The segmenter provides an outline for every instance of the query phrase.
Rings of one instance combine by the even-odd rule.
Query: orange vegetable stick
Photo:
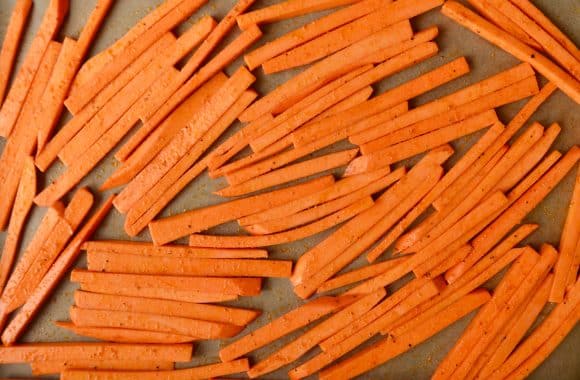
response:
[[[337,152],[315,158],[282,168],[254,178],[239,185],[227,187],[214,193],[221,196],[228,197],[237,196],[255,192],[261,190],[277,185],[285,183],[345,165],[349,163],[358,153],[358,149],[351,149]]]
[[[56,326],[69,330],[77,335],[101,340],[110,342],[123,343],[169,344],[176,344],[193,342],[199,338],[171,333],[124,328],[108,327],[100,326],[96,327],[90,326],[79,326],[72,323],[64,322],[55,322]],[[66,367],[61,368],[64,371]],[[113,312],[113,318],[115,317]]]
[[[561,325],[547,341],[543,343],[540,347],[515,370],[509,374],[508,379],[524,379],[530,375],[560,344],[564,339],[574,328],[580,318],[580,307],[577,307],[574,313],[564,320]]]
[[[439,1],[404,1],[400,3],[395,2],[385,6],[369,14],[328,32],[318,37],[263,63],[262,67],[267,74],[273,73],[308,64],[318,60],[347,47],[393,24],[409,19],[440,5]]]
[[[238,115],[256,98],[257,94],[253,91],[245,91],[227,111],[219,118],[193,147],[147,192],[133,205],[127,214],[125,225],[126,232],[132,235],[138,234],[182,189],[206,168],[206,157],[196,162],[200,157],[225,131],[235,120]],[[158,208],[158,201],[162,201]]]
[[[18,250],[19,243],[27,216],[32,206],[32,200],[36,192],[36,173],[32,157],[27,157],[23,164],[23,168],[11,215],[7,233],[0,259],[0,293],[1,295],[8,279],[14,263]]]
[[[70,369],[63,372],[61,376],[63,380],[77,380],[89,378],[97,380],[103,380],[107,379],[112,380],[150,380],[162,378],[168,378],[182,380],[198,380],[214,378],[221,376],[244,372],[249,370],[249,363],[247,358],[234,361],[184,369],[180,369],[171,371],[103,371],[81,370]]]
[[[482,112],[532,96],[538,93],[538,85],[535,77],[530,77],[515,84],[497,91],[468,103],[461,105],[448,112],[442,113],[430,118],[417,123],[406,128],[395,131],[364,145],[365,151],[378,150],[422,135],[459,121]]]
[[[468,3],[473,7],[483,16],[489,21],[493,23],[514,37],[537,50],[542,50],[542,47],[529,34],[510,18],[510,16],[503,13],[491,3],[487,0],[468,0]]]
[[[497,336],[492,346],[493,352],[488,348],[488,353],[478,373],[477,378],[482,379],[490,376],[492,372],[503,364],[510,354],[533,324],[536,319],[541,312],[548,301],[548,297],[553,280],[553,275],[548,275],[547,279],[539,287],[522,308],[517,311],[517,315],[513,322],[505,326],[501,334]]]
[[[371,197],[365,197],[349,206],[315,222],[295,229],[271,235],[255,236],[238,236],[204,235],[194,234],[190,235],[189,243],[191,246],[204,247],[236,248],[268,246],[281,244],[303,239],[331,228],[352,218],[373,206],[373,201]]]
[[[238,26],[243,30],[247,29],[250,25],[269,23],[299,16],[306,14],[320,11],[354,3],[360,0],[312,0],[308,1],[300,0],[288,0],[281,3],[276,4],[239,15],[236,19]]]
[[[290,379],[306,377],[324,367],[374,336],[380,331],[381,326],[399,318],[404,314],[408,308],[416,305],[431,297],[439,292],[437,285],[432,281],[428,281],[414,293],[387,311],[380,314],[374,312],[383,306],[386,305],[391,297],[388,298],[378,306],[371,310],[368,315],[373,315],[374,319],[369,320],[367,324],[354,331],[353,334],[335,344],[322,353],[311,359],[305,363],[289,372]]]
[[[101,360],[97,361],[87,360],[71,360],[47,361],[29,362],[34,376],[58,374],[66,369],[83,369],[106,370],[111,370],[115,369],[122,370],[167,370],[175,368],[173,362],[154,361],[128,360],[123,361],[111,359],[112,360]],[[57,322],[60,327],[62,325]]]
[[[548,273],[556,260],[557,252],[554,248],[548,245],[543,244],[541,258],[531,271],[526,276],[524,280],[520,279],[521,283],[510,299],[500,305],[500,309],[495,311],[495,315],[489,323],[482,331],[480,324],[478,334],[480,338],[476,345],[470,347],[468,355],[460,364],[453,374],[456,376],[466,376],[479,357],[506,323],[509,323],[514,316],[518,309],[541,282],[545,280]]]
[[[208,229],[212,227],[241,217],[249,214],[262,211],[321,190],[331,185],[334,181],[333,176],[327,176],[301,184],[259,195],[254,196],[204,208],[194,210],[171,217],[155,221],[150,224],[150,231],[153,236],[163,237],[164,241],[168,239],[171,241],[183,236]],[[167,231],[174,231],[173,236],[166,236]],[[182,220],[187,220],[187,226],[182,223]],[[178,231],[174,228],[178,226],[182,226]]]
[[[348,137],[353,144],[361,145],[377,139],[385,135],[447,111],[451,108],[467,103],[511,85],[534,75],[534,72],[531,66],[527,64],[521,64],[469,86],[451,94],[415,108],[405,114],[386,123],[379,121],[370,125],[361,132]]]
[[[270,131],[252,142],[251,146],[254,151],[260,151],[277,141],[304,124],[309,119],[336,102],[352,94],[359,89],[376,82],[388,76],[405,69],[435,54],[438,48],[435,43],[424,43],[392,57],[371,70],[366,71],[323,97],[314,98],[307,108],[285,122],[278,125]],[[415,92],[427,91],[433,84],[428,84],[415,89],[406,98],[399,93],[384,95],[350,109],[318,122],[311,121],[295,133],[299,135],[310,134],[322,130],[323,134],[319,132],[320,137],[325,136],[345,125],[350,125],[345,121],[357,121],[390,108],[399,102],[398,98],[405,100]],[[316,140],[316,136],[312,137],[308,142]],[[341,120],[336,127],[336,120]],[[293,137],[293,142],[298,145]],[[434,82],[433,86],[438,85]]]
[[[352,161],[347,167],[344,174],[347,176],[375,170],[421,153],[476,131],[493,125],[499,121],[494,110],[490,110],[475,116],[424,135],[391,146],[381,150],[369,152],[363,152],[364,156],[358,158]]]
[[[512,0],[510,1],[519,8],[554,38],[572,54],[576,59],[580,60],[580,51],[572,41],[552,23],[550,19],[547,17],[536,7],[529,0]]]
[[[465,296],[458,301],[446,308],[444,313],[438,318],[435,318],[419,326],[415,329],[395,338],[387,338],[377,343],[338,364],[326,369],[320,373],[320,379],[326,379],[333,378],[340,373],[347,373],[351,376],[357,376],[403,353],[416,346],[460,319],[479,307],[489,300],[490,296],[486,290],[479,290]]]
[[[27,52],[26,57],[17,74],[4,100],[0,109],[0,136],[5,137],[9,137],[16,124],[37,72],[41,64],[44,55],[52,39],[58,31],[62,23],[64,18],[68,12],[69,4],[69,0],[51,0],[43,16],[42,21]],[[9,78],[9,73],[3,73],[2,78]]]
[[[458,194],[451,200],[449,205],[438,211],[425,225],[424,235],[415,243],[403,251],[407,253],[419,250],[442,233],[474,207],[482,201],[491,193],[497,184],[502,178],[527,151],[542,137],[543,127],[538,124],[534,124],[525,131],[514,143],[506,153],[492,169],[487,173],[483,173],[481,180],[471,189],[464,194]]]
[[[292,342],[280,349],[252,367],[248,373],[249,378],[255,378],[264,375],[296,360],[318,344],[320,342],[329,337],[367,313],[371,309],[387,294],[383,288],[377,291],[369,294],[341,310],[331,317],[308,331]]]
[[[494,291],[494,294],[490,301],[484,306],[472,320],[467,328],[451,350],[450,350],[434,372],[433,377],[437,379],[452,378],[453,374],[470,355],[470,350],[475,347],[493,319],[497,318],[497,314],[514,295],[520,289],[520,285],[526,280],[531,272],[537,265],[541,259],[539,255],[532,249],[528,248],[508,271]]]
[[[506,192],[518,184],[522,178],[538,164],[546,154],[561,131],[561,127],[555,123],[545,130],[544,134],[522,157],[505,175],[497,185],[495,189]]]
[[[23,35],[26,22],[32,6],[32,0],[18,0],[15,4],[11,14],[0,53],[0,106],[2,105],[9,81],[19,49],[21,40]]]
[[[244,60],[251,71],[268,60],[334,29],[351,21],[364,16],[391,3],[393,0],[364,0],[309,23],[282,36],[277,39],[266,44],[245,55]]]
[[[43,60],[38,70],[22,108],[13,132],[7,141],[0,157],[0,179],[3,185],[3,196],[0,200],[0,229],[4,229],[7,224],[17,191],[24,162],[27,156],[33,155],[36,142],[36,126],[32,124],[32,119],[37,105],[49,79],[52,70],[62,44],[55,42],[51,42],[46,50]]]
[[[427,196],[398,223],[367,255],[367,260],[371,262],[375,261],[381,254],[385,252],[390,245],[401,236],[404,232],[430,205],[437,198],[461,176],[480,156],[494,141],[504,130],[503,125],[497,123],[492,126],[452,168],[444,175]]]
[[[130,182],[136,175],[146,167],[149,163],[180,131],[196,113],[204,103],[208,101],[211,96],[217,89],[207,94],[201,99],[197,98],[198,103],[197,106],[191,102],[187,101],[181,105],[187,108],[179,108],[175,111],[180,111],[169,116],[133,153],[123,164],[100,188],[103,190]],[[209,138],[213,135],[213,131],[217,131],[221,132],[230,125],[237,115],[239,109],[242,109],[257,96],[253,91],[249,90],[242,94],[242,95],[218,121],[210,129],[210,133],[207,137],[211,140],[204,144],[199,144],[203,146],[214,142]],[[224,83],[227,78],[223,78]]]
[[[148,90],[149,102],[144,105],[140,111],[146,113],[141,117],[145,122],[143,127],[147,133],[153,129],[161,122],[192,93],[208,80],[223,69],[241,55],[244,51],[261,37],[262,33],[258,27],[254,26],[243,32],[187,81],[185,80],[196,71],[201,63],[235,23],[233,16],[249,5],[255,0],[240,0],[237,4],[215,29],[205,41],[211,44],[202,44],[192,57],[179,73],[176,79],[169,76],[168,78],[162,77],[160,81]],[[160,92],[163,96],[156,96]]]
[[[388,174],[354,191],[333,200],[329,200],[330,196],[334,198],[332,191],[326,192],[331,194],[328,199],[324,199],[323,192],[318,193],[321,199],[312,207],[299,204],[309,199],[305,198],[296,202],[287,203],[288,208],[284,205],[275,209],[279,210],[287,209],[288,215],[255,224],[248,225],[244,225],[245,220],[249,220],[254,216],[245,217],[238,221],[243,224],[244,228],[253,234],[263,234],[276,232],[285,230],[293,226],[301,225],[311,221],[316,220],[331,213],[342,209],[365,197],[384,189],[402,177],[405,173],[405,168],[399,168],[391,174]],[[267,214],[255,214],[256,218]],[[292,211],[299,208],[303,211]]]
[[[254,120],[264,114],[268,113],[279,114],[300,100],[326,83],[361,65],[359,63],[368,55],[381,50],[393,44],[393,40],[390,36],[392,32],[389,27],[364,39],[318,62],[275,89],[255,103],[240,116],[240,120],[245,122]],[[407,32],[413,32],[404,27]],[[406,39],[401,37],[400,41]]]
[[[147,92],[159,82],[159,77],[165,72],[173,76],[177,75],[177,71],[172,67],[207,36],[216,24],[212,17],[206,16],[192,26],[175,41],[169,49],[163,52],[150,63],[144,70],[136,76],[120,91],[111,98],[95,115],[61,150],[58,156],[65,165],[69,166],[73,160],[82,155],[86,148],[100,138],[111,128],[126,130],[130,129],[138,120],[140,107],[147,103],[150,96]]]
[[[349,291],[350,294],[357,294],[364,293],[372,289],[385,286],[402,277],[411,270],[417,270],[418,267],[422,273],[424,268],[420,267],[421,263],[432,261],[439,259],[434,266],[441,262],[444,258],[452,253],[447,251],[445,248],[455,242],[460,247],[464,245],[467,241],[462,241],[457,239],[463,239],[468,240],[472,237],[463,235],[467,232],[481,221],[494,212],[503,204],[507,203],[507,199],[501,193],[497,193],[485,201],[475,208],[452,228],[441,235],[429,245],[411,257],[406,261],[381,275],[367,281]]]
[[[197,280],[193,284],[190,276],[143,275],[139,274],[111,273],[105,273],[76,269],[71,272],[71,282],[92,283],[96,284],[112,282],[127,287],[139,288],[156,287],[167,289],[187,290],[194,293],[245,295],[252,295],[259,294],[261,286],[261,278],[227,278],[205,277],[196,277]]]
[[[116,253],[94,252],[89,252],[87,256],[88,270],[105,272],[120,273],[197,276],[224,277],[290,277],[292,266],[292,261],[235,259],[204,259],[161,257],[139,255],[124,255]]]
[[[557,86],[577,103],[580,103],[580,83],[555,64],[535,50],[511,36],[506,34],[496,27],[475,14],[455,1],[451,1],[444,4],[442,11],[445,15],[469,29],[475,32],[485,39],[498,46],[522,61],[530,63],[537,70]]]
[[[314,321],[343,308],[354,302],[357,298],[347,297],[321,297],[297,308],[281,316],[267,324],[259,328],[221,349],[219,353],[220,359],[225,362],[233,360],[268,344],[302,327],[306,326]]]
[[[369,99],[373,92],[372,86],[368,86],[355,93],[349,97],[331,107],[316,117],[311,120],[311,122],[316,122],[328,117],[330,117],[353,107],[361,104]]]
[[[10,308],[9,305],[12,301],[28,271],[34,264],[37,258],[41,255],[45,242],[50,240],[52,236],[51,234],[55,227],[63,219],[62,214],[62,204],[58,204],[48,209],[41,221],[39,226],[34,235],[17,264],[7,282],[0,300],[2,307],[3,314],[11,312],[20,305]],[[69,226],[69,233],[71,228]]]
[[[56,286],[62,277],[76,260],[80,251],[81,246],[93,233],[107,214],[112,205],[113,196],[111,196],[105,202],[93,215],[67,245],[45,275],[39,284],[15,317],[11,321],[2,334],[2,340],[4,344],[12,344],[25,331],[26,327]],[[46,360],[50,358],[42,358]]]
[[[73,306],[70,310],[70,317],[75,326],[87,327],[124,328],[135,330],[155,331],[180,335],[190,337],[190,341],[196,338],[205,340],[231,337],[240,332],[243,327],[220,323],[172,316],[160,315],[149,313],[140,313],[120,311],[83,309]]]
[[[292,279],[295,294],[303,298],[310,296],[326,281],[353,261],[376,241],[428,192],[435,184],[443,172],[442,168],[426,166],[431,170],[429,174],[420,178],[423,182],[415,183],[412,191],[403,197],[395,193],[397,185],[393,186],[393,195],[388,190],[377,202],[377,208],[383,212],[378,220],[370,211],[363,214],[352,222],[358,221],[362,225],[367,226],[368,232],[349,235],[350,243],[344,244],[340,229],[333,237],[337,242],[337,248],[323,252],[327,254],[324,258],[313,256],[312,262],[298,260]],[[391,200],[396,203],[389,208],[378,208],[382,199],[385,204]],[[305,269],[298,264],[305,264],[309,267]],[[382,198],[388,194],[391,198]],[[306,252],[310,255],[314,250]]]
[[[535,40],[541,45],[544,51],[548,54],[558,63],[578,80],[580,77],[580,61],[569,52],[561,45],[547,32],[523,12],[516,6],[508,1],[508,2],[493,0],[486,0],[500,11],[509,16],[512,21],[522,28]]]
[[[282,204],[278,206],[263,210],[238,219],[239,224],[243,226],[274,220],[286,217],[320,204],[330,201],[359,190],[380,179],[388,177],[392,183],[402,177],[405,173],[405,169],[400,169],[396,172],[391,173],[390,167],[382,170],[351,178],[345,178],[326,188],[321,189],[318,191]]]
[[[377,115],[377,113],[409,99],[429,91],[460,76],[469,72],[469,66],[465,58],[461,57],[451,62],[413,79],[386,92],[357,107],[355,107],[342,113],[318,123],[304,128],[293,134],[293,141],[295,146],[301,146],[312,142],[333,132],[349,126],[366,118],[370,118],[362,128],[368,128],[382,121],[383,115]],[[427,46],[433,43],[427,43],[422,46]],[[337,119],[342,121],[336,123]]]
[[[508,358],[492,375],[496,378],[505,378],[511,373],[517,370],[530,358],[532,358],[545,343],[555,336],[559,329],[563,328],[564,325],[568,325],[570,319],[575,321],[570,328],[577,322],[579,316],[580,290],[580,280],[576,280],[575,284],[566,295],[566,302],[558,304],[546,318],[517,348]]]
[[[158,299],[153,300],[148,298],[123,296],[93,293],[77,290],[74,295],[75,305],[84,309],[124,311],[130,312],[145,313],[150,312],[154,309],[156,314],[202,320],[220,322],[240,326],[245,326],[251,322],[259,316],[260,312],[257,310],[235,308],[216,305],[208,305]]]
[[[198,9],[208,1],[206,0],[168,0],[159,7],[145,17],[120,40],[121,41],[142,26],[146,19],[152,18],[156,18],[155,22],[149,27],[143,29],[141,33],[137,35],[122,49],[111,53],[110,61],[91,77],[87,83],[80,85],[77,91],[71,96],[66,101],[67,108],[72,109],[74,113],[81,109],[91,101],[106,85],[112,81],[129,65],[134,61],[150,46],[164,34],[172,29],[188,18]]]
[[[268,258],[268,253],[266,250],[254,249],[243,249],[235,250],[203,248],[199,249],[190,247],[185,245],[172,245],[156,246],[150,243],[131,241],[123,241],[106,240],[102,241],[91,241],[84,243],[82,249],[89,252],[94,251],[100,251],[112,253],[138,255],[169,257],[180,258]]]
[[[464,188],[472,179],[479,170],[507,143],[537,110],[541,104],[547,100],[556,89],[555,85],[549,82],[540,91],[525,104],[507,126],[505,131],[494,142],[491,147],[484,152],[481,158],[474,163],[462,178],[453,183],[446,194],[452,197]],[[442,208],[445,203],[449,201],[449,198],[445,198],[443,195],[433,202],[433,206],[438,210]]]
[[[116,284],[100,282],[98,283],[93,282],[89,283],[80,283],[80,289],[87,292],[107,294],[121,296],[141,297],[141,298],[170,300],[182,302],[197,303],[203,304],[206,303],[214,303],[237,300],[239,296],[234,294],[206,293],[193,292],[190,290],[172,289],[159,287],[129,287]]]
[[[385,272],[402,261],[406,260],[406,257],[401,257],[371,265],[366,265],[357,269],[349,271],[329,279],[318,288],[317,293],[321,293],[350,285],[363,280],[377,276]]]
[[[575,257],[577,253],[576,249],[580,241],[580,170],[577,170],[573,192],[571,197],[567,215],[560,239],[559,250],[559,254],[555,269],[554,283],[550,293],[550,302],[559,303],[563,302],[566,288],[568,284],[570,269],[574,265]]]
[[[38,126],[38,153],[43,149],[61,115],[65,100],[81,62],[86,54],[109,10],[113,3],[113,0],[99,0],[87,20],[77,41],[65,37],[62,49],[54,71],[48,84],[40,106],[41,111],[36,114],[35,122]]]
[[[64,212],[64,218],[60,218],[50,233],[23,277],[17,286],[16,292],[12,298],[7,310],[14,309],[24,304],[29,296],[40,282],[45,274],[61,252],[70,238],[89,212],[93,203],[93,196],[89,191],[83,188],[78,191],[73,197]]]
[[[129,360],[186,362],[191,360],[193,346],[189,344],[170,344],[166,345],[146,344],[127,344],[84,342],[76,342],[74,343],[43,343],[23,344],[0,348],[0,363],[22,363],[44,361],[67,360],[93,360],[97,362],[101,360]]]
[[[236,72],[212,97],[196,115],[172,139],[131,182],[121,192],[115,202],[115,207],[120,211],[126,213],[133,204],[179,161],[207,131],[236,101],[255,79],[245,68],[241,67]]]
[[[104,107],[111,98],[117,93],[152,61],[172,44],[176,39],[173,34],[168,32],[152,45],[145,52],[110,83],[88,104],[81,110],[75,114],[72,120],[68,122],[55,134],[38,155],[36,159],[36,165],[41,171],[45,171],[53,162],[62,148],[83,128],[100,109]]]

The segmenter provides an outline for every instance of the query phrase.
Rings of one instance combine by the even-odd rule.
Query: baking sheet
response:
[[[375,86],[375,95],[463,55],[468,58],[472,71],[467,75],[413,100],[413,106],[422,104],[518,64],[517,60],[446,18],[436,10],[412,20],[415,31],[433,25],[439,25],[440,35],[437,39],[440,49],[438,56],[387,79]],[[472,316],[468,316],[418,347],[361,377],[365,379],[427,379],[460,335]],[[526,218],[526,222],[540,223],[542,227],[526,241],[538,249],[542,241],[557,245],[571,193],[575,171],[572,171],[535,211]],[[53,321],[68,320],[68,309],[73,304],[72,293],[77,287],[66,279],[21,340],[27,342],[76,341],[87,340],[54,326]],[[561,123],[562,131],[553,148],[563,151],[580,142],[580,107],[558,91],[532,118],[547,126],[553,122]],[[240,300],[230,305],[262,309],[264,314],[247,328],[242,334],[259,327],[300,304],[291,289],[289,281],[284,279],[268,279],[260,296]],[[91,51],[91,55],[103,49],[121,36],[162,0],[118,0],[105,22]],[[580,327],[576,326],[574,330],[554,353],[530,378],[535,379],[557,378],[563,380],[580,379]],[[204,174],[188,186],[171,204],[163,214],[168,215],[223,201],[210,192],[226,186],[223,180],[211,180]],[[536,0],[535,4],[547,14],[576,44],[580,44],[580,0]],[[96,0],[72,0],[70,13],[59,38],[66,36],[77,37]],[[294,259],[331,233],[328,231],[299,242],[273,247],[269,250],[273,259]],[[128,239],[123,230],[123,216],[113,210],[96,233],[94,239]],[[271,40],[318,16],[309,15],[291,20],[263,26],[264,36],[259,43]],[[227,344],[226,340],[221,342],[203,342],[197,345],[196,354],[189,366],[206,364],[218,361],[219,346]],[[81,184],[95,190],[115,169],[116,163],[111,153]],[[258,80],[254,87],[263,95],[293,76],[299,69],[268,76],[256,70]],[[207,14],[221,19],[236,1],[230,0],[211,0],[186,25]],[[24,52],[29,45],[49,0],[36,0],[24,42]],[[254,362],[273,352],[301,333],[297,332],[253,353],[250,357]],[[0,377],[31,376],[27,365],[5,365],[0,367]],[[447,164],[452,165],[481,134],[473,134],[453,143],[457,152]],[[0,39],[3,38],[14,0],[0,0]],[[24,245],[31,238],[45,210],[35,207],[25,232]],[[501,118],[506,124],[525,102],[520,102],[498,109]],[[60,164],[52,167],[39,181],[45,185],[56,178],[64,169]],[[237,232],[237,225],[232,223],[213,229],[221,234]],[[264,377],[270,379],[284,379],[289,366]],[[271,0],[257,0],[253,7],[257,8],[278,2]],[[342,149],[349,145],[343,142],[321,152]],[[227,69],[230,75],[242,62],[238,60]],[[221,141],[241,126],[236,123]],[[358,260],[349,269],[363,265],[364,261]],[[136,239],[149,240],[147,233],[143,233]],[[104,199],[110,192],[96,195],[98,200]],[[85,263],[82,256],[76,266],[83,267]],[[0,233],[0,245],[5,240],[5,233]],[[19,64],[24,59],[20,53]],[[391,290],[401,285],[397,282]],[[5,142],[0,141],[0,150]],[[312,353],[299,362],[305,361]]]

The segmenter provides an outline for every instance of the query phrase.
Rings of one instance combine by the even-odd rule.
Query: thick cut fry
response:
[[[250,370],[248,359],[245,358],[229,362],[214,364],[198,367],[168,371],[103,371],[75,370],[73,369],[64,371],[61,376],[63,380],[79,380],[89,378],[96,380],[152,380],[162,378],[168,378],[180,380],[198,380],[214,378],[244,372]]]
[[[283,168],[252,179],[236,186],[230,186],[214,193],[224,197],[238,196],[262,190],[277,185],[285,183],[339,167],[347,164],[358,154],[358,148],[349,150],[333,153],[292,165]]]
[[[121,273],[198,276],[221,277],[290,277],[292,266],[292,261],[236,259],[208,259],[186,258],[160,257],[138,255],[124,255],[116,253],[90,252],[87,255],[87,269],[94,271]]]
[[[284,189],[278,190],[271,192],[200,209],[190,211],[182,214],[152,222],[150,225],[150,231],[154,240],[158,245],[162,245],[161,241],[165,243],[189,234],[205,230],[212,227],[241,217],[256,212],[262,211],[304,196],[320,190],[331,185],[334,181],[331,176],[318,179]],[[173,231],[170,237],[168,234],[169,231]],[[157,237],[163,240],[157,241]],[[177,226],[181,227],[176,231]],[[184,224],[183,220],[188,220]]]
[[[47,361],[29,362],[34,376],[58,374],[66,369],[82,369],[105,370],[168,370],[174,368],[174,362],[152,361],[130,360],[100,360],[96,361],[88,360],[65,360],[56,361]]]
[[[122,311],[144,313],[155,311],[156,314],[202,320],[220,322],[240,326],[245,326],[259,316],[260,312],[255,310],[235,308],[216,305],[207,305],[167,300],[112,295],[86,292],[77,290],[74,295],[75,305],[83,309],[105,310]]]
[[[15,5],[12,11],[0,52],[0,106],[3,102],[4,98],[12,72],[17,55],[19,51],[20,43],[23,35],[26,22],[32,6],[32,0],[18,0]]]
[[[221,361],[231,361],[268,344],[300,328],[305,326],[322,317],[345,307],[352,303],[356,299],[351,297],[321,297],[291,311],[263,326],[259,328],[221,349],[219,353]]]
[[[362,267],[345,273],[334,277],[324,283],[318,288],[317,293],[321,293],[346,286],[377,276],[385,272],[402,261],[406,260],[406,257],[401,257],[371,265],[366,265]]]
[[[32,206],[32,200],[36,192],[36,174],[33,159],[27,156],[23,165],[23,169],[10,218],[10,221],[0,260],[0,294],[1,294],[8,279],[16,257],[22,232],[29,212]]]
[[[519,59],[530,64],[576,102],[580,104],[580,83],[551,61],[532,48],[529,47],[515,38],[505,33],[455,1],[450,1],[445,3],[442,9],[443,14],[478,34],[487,40],[505,50]]]
[[[527,337],[498,369],[492,373],[492,377],[497,378],[504,378],[519,368],[541,348],[551,337],[555,336],[555,333],[570,319],[577,321],[578,317],[580,300],[580,280],[577,280],[566,296],[566,301],[557,305],[541,324]]]
[[[128,287],[121,284],[117,284],[100,282],[98,283],[93,282],[89,283],[80,283],[80,289],[89,292],[107,294],[121,296],[139,297],[151,299],[158,299],[201,304],[210,303],[214,303],[237,300],[240,296],[232,294],[204,293],[193,292],[190,290],[172,289],[160,287]]]
[[[278,87],[248,108],[240,117],[240,121],[251,121],[267,113],[279,114],[309,94],[328,82],[359,66],[366,56],[392,45],[391,30],[385,29],[366,38],[316,63],[304,71]]]
[[[449,306],[441,316],[423,324],[418,326],[416,330],[408,332],[395,338],[387,338],[360,352],[354,356],[321,372],[320,379],[328,379],[333,378],[341,373],[347,373],[351,376],[357,376],[372,369],[418,345],[447,327],[470,313],[482,305],[490,299],[489,293],[485,290],[480,290],[465,296],[460,300]]]
[[[156,246],[150,243],[131,241],[124,241],[105,240],[101,241],[90,241],[83,244],[82,249],[89,252],[94,251],[101,251],[111,253],[165,257],[182,258],[263,258],[268,258],[268,253],[266,250],[254,249],[241,249],[237,250],[233,249],[227,249],[195,248],[184,245],[172,245]]]
[[[83,243],[88,240],[100,224],[112,206],[113,196],[110,196],[85,224],[81,230],[75,235],[50,268],[34,291],[20,310],[18,314],[11,321],[2,334],[2,340],[5,345],[13,344],[16,340],[24,331],[29,322],[39,310],[42,305],[48,298],[53,290],[70,267],[75,262]]]
[[[255,295],[260,293],[261,285],[261,279],[257,278],[225,278],[203,277],[195,277],[195,282],[193,282],[192,277],[184,276],[147,275],[135,274],[111,273],[105,273],[74,269],[71,274],[71,281],[75,282],[91,284],[108,283],[110,282],[130,288],[150,288],[157,287],[165,289],[174,289],[188,291],[195,293],[243,295]]]
[[[172,33],[168,33],[163,36],[146,51],[106,87],[88,104],[80,111],[74,114],[73,119],[65,124],[45,146],[36,158],[36,165],[42,171],[46,171],[56,158],[61,149],[83,128],[86,123],[90,121],[97,112],[106,105],[109,100],[116,94],[152,61],[172,44],[176,39]]]
[[[504,130],[503,125],[496,123],[486,133],[441,179],[424,199],[403,218],[367,255],[367,260],[371,262],[375,261],[381,254],[385,252],[390,245],[395,242],[414,221],[417,218],[429,207],[432,202],[436,199],[464,173],[494,141]]]
[[[465,104],[523,80],[534,75],[534,72],[531,66],[527,64],[521,64],[495,75],[441,98],[415,108],[405,114],[385,123],[381,120],[377,120],[377,123],[373,123],[359,133],[350,135],[348,140],[357,145],[362,145],[400,129],[430,118],[458,106]]]
[[[353,322],[358,318],[364,315],[378,303],[386,294],[385,290],[381,289],[362,298],[343,309],[325,321],[319,324],[292,342],[271,355],[251,368],[248,374],[250,378],[255,378],[275,370],[299,358],[319,343]]]
[[[555,273],[554,282],[550,295],[550,302],[558,303],[563,302],[566,288],[569,283],[569,278],[570,268],[574,266],[575,256],[578,256],[577,248],[580,243],[580,170],[577,170],[573,192],[569,203],[567,217],[561,235],[559,247],[559,254],[554,273]]]
[[[548,54],[558,63],[578,80],[580,79],[580,61],[555,40],[552,36],[530,18],[516,6],[508,1],[508,2],[493,0],[486,0],[491,4],[505,14],[509,14],[510,19],[520,27],[526,31],[530,36],[540,44],[544,51]]]
[[[42,21],[27,52],[26,57],[17,74],[4,100],[0,109],[0,136],[9,137],[16,124],[32,85],[35,76],[39,69],[46,51],[52,40],[58,31],[69,9],[69,0],[51,0],[43,16]],[[8,79],[10,73],[2,73],[2,77]]]
[[[404,1],[399,4],[395,2],[373,12],[325,34],[263,63],[262,68],[269,74],[312,63],[363,39],[397,22],[410,19],[441,4],[437,1],[425,1],[421,2],[413,1]]]
[[[181,1],[173,0],[165,3],[149,14],[143,19],[120,40],[118,42],[123,41],[126,37],[128,44],[121,49],[111,52],[110,61],[93,75],[87,83],[80,85],[76,92],[66,100],[67,107],[75,112],[81,109],[86,105],[108,84],[112,81],[129,65],[134,61],[150,46],[164,34],[172,29],[188,18],[198,9],[208,1],[206,0],[187,0]],[[152,19],[158,17],[150,27],[142,27],[140,35],[135,31],[145,23],[146,19]],[[135,38],[131,39],[127,38],[131,33],[136,33]]]
[[[70,311],[70,317],[75,326],[86,327],[125,328],[134,330],[155,331],[186,336],[203,340],[224,338],[231,337],[240,332],[243,327],[228,324],[178,317],[146,313],[140,313],[120,311],[83,309],[73,306]]]
[[[521,9],[526,14],[531,18],[554,38],[580,61],[580,51],[576,46],[563,32],[559,30],[557,26],[553,24],[549,18],[547,17],[536,7],[528,0],[509,0]]]
[[[336,199],[303,210],[296,213],[292,213],[283,217],[256,224],[248,225],[243,227],[250,233],[259,235],[281,231],[313,221],[340,210],[367,196],[371,195],[384,189],[402,177],[406,171],[401,168],[394,171],[392,175],[387,175],[355,191]]]
[[[238,26],[243,30],[250,26],[255,24],[270,23],[307,14],[354,3],[360,0],[288,0],[283,2],[240,15],[236,19]]]
[[[275,245],[287,243],[303,239],[326,230],[349,220],[373,206],[373,201],[371,197],[365,197],[349,206],[315,222],[295,229],[271,235],[255,236],[225,236],[205,235],[191,234],[189,241],[190,246],[205,247],[230,248],[239,248],[258,247]]]
[[[378,113],[410,99],[440,86],[469,72],[469,66],[465,58],[462,57],[413,79],[382,94],[359,106],[353,108],[326,120],[304,128],[293,135],[293,141],[295,146],[302,146],[330,134],[334,131],[347,127],[354,123],[360,122],[359,127],[367,128],[376,125],[382,118]],[[362,122],[360,121],[367,118],[371,119]]]
[[[499,121],[494,110],[490,110],[476,116],[415,138],[391,146],[381,150],[368,152],[363,152],[364,156],[357,158],[349,164],[345,171],[345,175],[347,176],[375,170],[421,153],[436,147],[495,124]]]
[[[101,340],[110,342],[121,343],[134,343],[157,344],[175,344],[192,342],[199,339],[198,337],[187,336],[172,333],[144,330],[139,330],[131,328],[124,328],[97,326],[99,327],[87,326],[79,326],[72,323],[64,322],[56,322],[56,326],[69,330],[77,335]],[[63,370],[67,367],[63,367]]]
[[[288,33],[281,37],[258,48],[244,56],[244,60],[251,71],[268,60],[277,56],[291,49],[315,38],[340,26],[348,23],[356,19],[364,16],[391,3],[393,0],[365,0],[344,9],[339,10]]]

